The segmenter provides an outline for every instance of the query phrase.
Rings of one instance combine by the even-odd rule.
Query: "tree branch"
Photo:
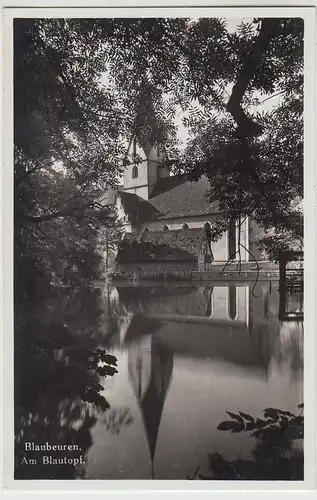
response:
[[[289,89],[290,88],[286,88],[282,90],[276,93],[275,93],[259,102],[258,105],[260,105],[267,101],[284,93],[288,91]]]
[[[45,214],[39,216],[35,216],[28,214],[20,213],[16,213],[17,217],[24,220],[35,223],[39,223],[52,220],[63,217],[89,216],[83,213],[84,210],[88,208],[94,208],[95,206],[105,208],[105,207],[94,201],[78,207],[69,208],[64,210],[57,211]],[[100,209],[98,213],[102,213]]]
[[[251,117],[246,114],[241,105],[243,97],[250,83],[254,77],[256,71],[262,59],[263,54],[268,47],[271,41],[278,33],[279,19],[263,18],[261,24],[260,33],[256,39],[255,39],[250,51],[246,57],[245,60],[232,91],[230,98],[227,104],[227,111],[231,114],[238,126],[238,135],[241,135],[245,137],[253,137],[260,134],[262,131],[262,127],[251,119]]]

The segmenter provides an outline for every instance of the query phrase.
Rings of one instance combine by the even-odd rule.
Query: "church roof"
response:
[[[158,180],[148,201],[161,213],[154,218],[163,219],[200,215],[210,215],[219,212],[218,204],[210,202],[207,196],[210,186],[207,178],[203,175],[198,182],[191,182],[187,176],[175,176],[163,178]]]
[[[159,215],[159,211],[150,203],[144,199],[135,194],[123,191],[119,191],[118,194],[120,197],[123,208],[129,219],[132,224],[140,223],[154,218]]]
[[[199,254],[202,241],[204,237],[204,228],[196,229],[170,231],[150,232],[143,232],[141,236],[134,233],[127,233],[120,243],[116,260],[118,262],[170,261],[180,261],[197,260]]]
[[[161,220],[179,217],[209,215],[219,212],[218,204],[209,201],[207,195],[209,188],[209,183],[206,177],[202,176],[198,182],[192,182],[185,176],[173,176],[160,179],[157,182],[148,201],[135,194],[120,190],[118,192],[122,202],[123,207],[132,224],[141,223],[152,220]]]

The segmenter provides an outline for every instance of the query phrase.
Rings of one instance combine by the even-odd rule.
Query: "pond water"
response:
[[[70,428],[72,433],[71,442],[80,442],[85,454],[79,477],[89,479],[185,479],[199,469],[202,474],[208,471],[208,454],[221,453],[228,461],[252,458],[256,441],[250,432],[226,432],[216,429],[221,421],[230,419],[226,411],[236,413],[240,411],[252,416],[263,418],[263,410],[269,407],[297,413],[299,404],[303,402],[303,325],[296,315],[286,321],[279,321],[279,295],[277,283],[262,282],[253,291],[253,284],[216,284],[212,286],[191,286],[183,284],[154,284],[139,286],[101,286],[97,293],[100,309],[93,347],[106,350],[117,358],[117,373],[109,377],[100,376],[101,392],[111,407],[107,410],[94,412],[90,403],[67,398],[61,388],[67,383],[64,375],[59,375],[58,389],[49,397],[54,407],[51,411],[47,403],[39,410],[39,399],[33,400],[33,408],[29,413],[29,424],[17,424],[20,446],[16,477],[41,479],[47,477],[57,478],[77,477],[72,472],[43,468],[36,469],[21,465],[21,449],[25,440],[37,442],[69,442]],[[296,314],[302,306],[302,298],[294,296],[290,302]],[[80,314],[86,305],[84,300],[78,307],[75,319],[80,323]],[[51,389],[49,381],[41,397]],[[59,356],[66,357],[63,348]],[[89,315],[84,324],[89,324]],[[63,316],[63,325],[68,324]]]

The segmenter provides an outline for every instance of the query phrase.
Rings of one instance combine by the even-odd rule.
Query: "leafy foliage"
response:
[[[101,258],[95,251],[100,229],[109,219],[109,208],[96,202],[99,196],[107,186],[115,185],[126,153],[126,146],[123,139],[126,134],[125,123],[115,97],[100,87],[98,80],[104,69],[104,63],[100,52],[101,40],[91,38],[84,21],[59,19],[16,19],[14,26],[14,42],[15,46],[14,71],[15,85],[14,89],[15,195],[15,261],[16,289],[21,297],[40,295],[45,287],[52,284],[73,284],[93,278],[98,274]]]
[[[186,149],[181,154],[174,138],[163,146],[165,153],[164,165],[176,172],[188,172],[195,181],[202,173],[208,176],[211,185],[210,198],[218,201],[224,213],[214,228],[214,239],[218,238],[227,229],[231,219],[242,221],[247,216],[252,216],[257,223],[265,228],[275,227],[294,231],[297,236],[302,233],[302,216],[292,206],[292,202],[303,194],[303,21],[299,19],[254,19],[252,23],[241,23],[234,34],[228,31],[224,19],[132,19],[111,22],[99,21],[109,45],[109,75],[118,87],[138,102],[152,102],[151,116],[176,117],[179,109],[186,113],[182,123],[188,128],[189,138]],[[261,102],[273,98],[277,93],[281,101],[272,109],[263,113],[256,111]]]
[[[122,427],[126,427],[130,425],[133,421],[133,419],[130,410],[127,408],[121,408],[117,409],[113,408],[107,411],[104,417],[103,422],[107,430],[114,434],[118,435]]]
[[[299,238],[294,235],[294,231],[282,231],[273,230],[267,231],[261,235],[259,235],[257,243],[259,248],[266,253],[271,261],[275,262],[279,262],[282,253],[293,251],[301,251],[303,248],[303,243],[302,238]],[[301,219],[294,220],[295,218],[293,220],[293,228],[301,226]]]
[[[231,412],[227,412],[229,416],[231,416],[233,420],[221,422],[218,426],[218,430],[235,432],[246,431],[253,431],[251,435],[253,437],[268,437],[268,433],[279,433],[281,430],[287,432],[287,437],[289,437],[289,433],[291,433],[291,440],[303,438],[303,416],[297,416],[290,412],[273,408],[267,408],[264,410],[264,419],[259,418],[255,419],[251,416],[243,413],[235,414]],[[299,405],[298,408],[303,410],[303,405]]]
[[[80,449],[71,458],[85,457],[92,443],[91,430],[98,418],[107,419],[107,412],[115,412],[115,408],[111,408],[106,398],[103,380],[113,376],[118,372],[117,358],[103,349],[95,347],[103,324],[102,311],[99,302],[101,297],[90,289],[80,288],[76,290],[62,289],[55,292],[55,296],[28,306],[28,315],[20,306],[15,317],[15,473],[16,479],[31,478],[67,479],[84,476],[84,468],[71,465],[41,465],[42,458],[47,452],[37,453],[37,465],[21,463],[24,456],[31,457],[30,453],[25,454],[24,443],[28,441],[38,444],[77,444]],[[117,423],[117,429],[122,425],[130,425],[127,418],[122,423],[120,419]],[[65,452],[58,452],[57,456],[65,456]]]
[[[15,19],[14,34],[15,193],[16,279],[27,268],[40,272],[40,281],[70,283],[83,272],[84,280],[93,277],[101,261],[93,253],[100,227],[110,227],[109,210],[95,201],[107,187],[114,186],[124,167],[137,159],[127,157],[127,143],[136,134],[141,144],[161,143],[164,155],[163,164],[175,172],[188,172],[193,180],[206,173],[211,185],[210,198],[218,201],[224,212],[213,229],[213,236],[216,240],[234,219],[240,224],[250,214],[264,228],[288,229],[299,235],[302,230],[301,214],[293,209],[291,202],[302,195],[303,131],[303,20],[294,18],[265,18],[241,23],[233,33],[227,29],[225,20],[212,18],[188,19],[184,18],[74,19]],[[181,154],[175,121],[181,109],[185,113],[183,121],[189,131],[189,142]],[[273,110],[261,113],[255,111],[262,100],[272,98],[277,92],[282,99]],[[56,259],[49,249],[56,240],[59,246]],[[57,264],[61,262],[71,272],[62,272]],[[92,266],[88,265],[88,255],[92,256]]]
[[[304,405],[298,404],[298,414],[274,408],[267,408],[263,410],[264,418],[256,418],[240,411],[236,414],[229,411],[225,412],[232,418],[220,423],[216,429],[233,433],[242,432],[249,432],[251,437],[256,439],[257,443],[253,451],[251,459],[238,458],[230,462],[218,453],[208,454],[208,463],[212,476],[199,474],[199,467],[193,476],[187,479],[220,480],[298,480],[303,479],[303,453],[297,448],[293,447],[293,443],[298,440],[302,440],[304,436],[304,417],[302,413]]]
[[[98,244],[97,248],[100,253],[103,257],[103,270],[104,274],[108,275],[110,270],[114,268],[116,253],[117,255],[118,243],[122,239],[123,231],[123,227],[122,222],[117,216],[117,215],[113,209],[113,217],[108,221],[107,225],[105,225],[100,229],[98,237]]]

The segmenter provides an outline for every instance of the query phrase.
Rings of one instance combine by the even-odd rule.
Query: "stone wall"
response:
[[[213,220],[212,216],[190,216],[185,218],[182,217],[165,220],[160,220],[150,221],[143,225],[141,229],[142,231],[146,227],[151,231],[161,231],[164,225],[166,224],[170,230],[178,230],[182,228],[184,223],[188,224],[190,229],[202,228],[206,222],[210,222],[211,225]],[[227,258],[227,235],[226,233],[222,235],[221,239],[216,242],[212,242],[212,250],[214,255],[214,259],[221,262],[225,261]]]
[[[212,266],[217,264],[220,265],[226,263],[228,256],[228,235],[226,231],[218,241],[212,242],[211,245],[214,259],[212,264],[204,264],[203,257],[202,255],[199,256],[192,270],[196,270],[198,269],[207,271],[212,270]],[[207,218],[204,216],[196,216],[198,217],[178,218],[168,220],[169,226],[171,230],[180,229],[185,221],[189,224],[190,228],[202,228],[205,222],[210,222],[212,225],[212,217]],[[245,221],[241,229],[241,243],[247,248],[249,247],[248,242],[248,221]],[[147,226],[144,224],[140,231],[141,233],[146,226],[150,231],[157,231],[161,230],[163,221],[152,221],[147,223]],[[160,261],[153,264],[148,264],[157,269],[162,269],[162,273],[166,267],[170,268],[170,263]],[[249,261],[249,254],[245,249],[241,248],[241,259],[244,263]],[[136,228],[126,224],[126,232],[135,232]],[[137,267],[141,267],[137,263],[133,264],[129,263],[128,266],[132,266],[134,269],[133,273]],[[177,266],[177,270],[182,264],[182,262],[173,264]],[[238,245],[238,230],[237,228],[236,241]],[[234,260],[238,260],[239,256],[237,253]]]
[[[141,231],[146,228],[150,231],[161,231],[164,225],[166,224],[170,230],[177,230],[181,229],[184,223],[188,224],[190,229],[202,228],[206,222],[209,222],[212,226],[214,217],[204,215],[202,216],[195,216],[181,217],[170,219],[149,221],[141,226]],[[228,258],[228,234],[226,231],[219,240],[212,243],[211,247],[214,257],[214,262],[225,263]],[[241,231],[241,243],[248,249],[249,245],[248,232],[248,221],[245,221],[242,226]],[[249,261],[249,254],[245,249],[241,248],[241,261]],[[238,230],[237,228],[236,238],[236,242],[238,242]],[[238,261],[238,253],[234,259]]]

